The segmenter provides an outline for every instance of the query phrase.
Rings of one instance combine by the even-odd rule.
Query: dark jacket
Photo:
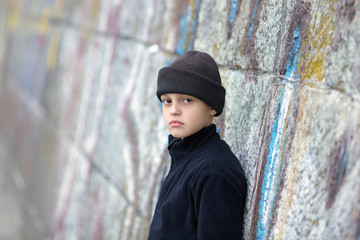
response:
[[[230,240],[234,239],[238,240],[242,238],[243,214],[247,191],[246,179],[242,168],[237,158],[232,152],[227,144],[217,134],[215,125],[211,125],[188,137],[183,140],[169,136],[169,144],[168,148],[171,156],[171,165],[170,170],[161,188],[159,198],[149,232],[148,240],[190,240],[194,239],[203,240]]]

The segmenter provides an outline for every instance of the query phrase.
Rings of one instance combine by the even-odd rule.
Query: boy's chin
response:
[[[177,138],[181,138],[182,139],[188,136],[186,133],[183,133],[176,130],[171,130],[170,133],[173,137]]]
[[[173,137],[178,138],[184,139],[182,138],[188,137],[181,134],[176,134],[170,133]]]
[[[198,131],[186,131],[178,129],[172,129],[170,130],[169,130],[171,135],[176,138],[178,138],[183,139],[192,135],[196,133]]]

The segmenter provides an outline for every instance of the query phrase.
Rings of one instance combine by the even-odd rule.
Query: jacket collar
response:
[[[194,134],[190,136],[183,139],[173,137],[172,135],[169,135],[169,142],[168,149],[170,154],[173,159],[181,159],[187,156],[195,150],[200,148],[210,141],[211,138],[215,137],[220,138],[216,131],[216,126],[215,124],[211,124],[211,125],[200,130]]]

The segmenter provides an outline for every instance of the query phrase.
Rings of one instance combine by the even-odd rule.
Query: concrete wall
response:
[[[24,234],[29,239],[145,239],[161,182],[170,164],[166,149],[167,132],[161,118],[161,107],[155,96],[157,71],[176,57],[191,49],[205,51],[212,55],[219,65],[227,94],[225,111],[216,122],[222,135],[240,159],[249,181],[248,199],[246,207],[245,239],[360,239],[360,1],[350,0],[255,0],[251,1],[231,0],[142,0],[80,0],[76,1],[54,0],[1,0],[0,6],[0,175],[8,197],[12,202]]]

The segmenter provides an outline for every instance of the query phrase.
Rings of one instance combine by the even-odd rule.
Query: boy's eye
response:
[[[163,98],[162,103],[166,104],[170,104],[171,102],[172,101],[168,99],[164,99]]]
[[[186,98],[182,101],[184,101],[184,103],[189,103],[193,100],[192,99]]]

